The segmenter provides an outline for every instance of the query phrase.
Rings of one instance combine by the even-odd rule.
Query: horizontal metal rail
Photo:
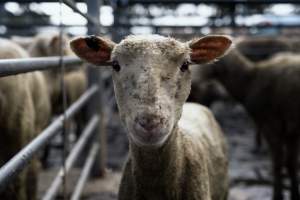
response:
[[[65,168],[66,173],[68,173],[71,168],[74,164],[76,160],[79,156],[80,154],[87,142],[94,132],[93,131],[96,127],[97,126],[99,121],[99,117],[95,115],[90,120],[88,124],[84,130],[83,129],[83,133],[71,151],[69,155],[66,160]],[[61,168],[58,173],[48,190],[43,198],[43,200],[50,200],[54,199],[62,183],[64,174],[64,169],[62,168]]]
[[[72,0],[62,0],[64,4],[65,4],[70,7],[73,11],[79,14],[85,18],[89,22],[96,26],[99,26],[99,23],[92,17],[85,13],[84,13],[78,9],[74,1]]]
[[[63,125],[64,115],[62,114],[41,133],[26,146],[3,166],[0,170],[0,193],[4,189],[7,184],[24,168],[37,152],[39,150],[45,146],[54,136],[58,134],[61,129]],[[97,85],[93,85],[75,102],[66,110],[65,114],[66,120],[74,116],[88,101],[98,90],[99,87]]]
[[[97,155],[99,147],[99,144],[95,142],[91,149],[86,160],[85,164],[81,173],[78,181],[74,190],[74,192],[71,197],[71,200],[79,200],[83,189],[86,182],[91,171],[92,167],[93,164]]]
[[[255,28],[259,29],[274,28],[283,28],[290,29],[299,28],[299,25],[295,24],[274,24],[266,25],[262,24],[256,25],[243,25],[237,24],[234,26],[228,24],[214,25],[216,24],[196,25],[161,25],[145,24],[141,24],[135,23],[133,24],[127,23],[125,24],[118,24],[118,27],[124,28],[141,27],[149,27],[155,29],[161,29],[165,28],[174,29],[179,29],[188,28],[197,29],[209,27],[210,28],[230,28],[237,29],[242,28],[246,29]],[[27,23],[17,24],[14,23],[14,28],[19,29],[27,28],[28,26],[45,27],[54,27],[59,25],[45,24],[35,24],[28,22],[30,23],[25,22]],[[85,27],[85,25],[75,24],[71,25],[66,25],[63,27]],[[101,28],[104,29],[110,29],[114,27],[112,26],[107,26],[102,25]],[[0,24],[6,26],[12,26],[12,23],[1,23],[0,19]]]
[[[137,24],[139,23],[131,24],[128,23],[124,24],[118,24],[118,27],[124,28],[139,27],[147,27],[155,29],[162,29],[166,28],[171,29],[183,29],[185,28],[198,29],[207,27],[212,28],[232,28],[237,29],[242,28],[246,29],[255,28],[259,29],[270,28],[299,28],[299,25],[295,24],[280,24],[260,25],[242,25],[236,24],[235,26],[229,25],[231,24],[217,25],[213,24],[197,25],[162,25],[142,24]],[[107,28],[111,27],[113,26],[104,26],[102,27]]]
[[[6,59],[0,60],[0,77],[19,74],[22,73],[30,72],[38,70],[43,70],[59,68],[60,61],[60,57],[56,56],[58,57],[43,57],[35,58],[13,59]],[[63,62],[65,66],[66,66],[77,67],[73,65],[80,64],[83,62],[78,58],[73,56],[65,56],[67,57],[63,57]]]

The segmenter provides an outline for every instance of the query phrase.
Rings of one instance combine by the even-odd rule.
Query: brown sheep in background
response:
[[[287,40],[286,38],[254,37],[239,37],[235,42],[235,48],[238,49],[241,54],[247,58],[252,61],[258,62],[270,58],[274,55],[281,52],[287,52],[292,51],[291,43],[296,41],[292,40],[293,39]],[[213,80],[205,76],[205,71],[201,68],[191,68],[194,72],[192,75],[192,86],[191,93],[189,97],[188,101],[197,102],[207,106],[210,106],[214,101],[219,100],[230,100],[230,95],[226,91],[226,90],[217,80]]]
[[[212,79],[214,78],[221,82],[230,94],[244,106],[257,125],[257,128],[261,133],[267,142],[272,155],[273,171],[274,180],[273,185],[273,200],[282,200],[283,179],[282,170],[285,165],[286,166],[291,184],[290,192],[292,200],[300,200],[297,175],[298,163],[298,149],[300,136],[298,132],[300,128],[300,95],[300,86],[299,82],[300,74],[300,60],[299,55],[285,55],[255,64],[247,59],[236,49],[232,49],[227,55],[214,64],[203,66]]]
[[[191,92],[189,96],[187,101],[190,102],[194,102],[199,103],[208,107],[210,107],[214,102],[219,100],[224,101],[229,101],[231,98],[224,87],[217,81],[209,78],[205,75],[205,71],[203,71],[201,67],[193,67],[191,68],[192,74],[192,81]]]
[[[300,48],[299,49],[300,40],[295,38],[275,37],[260,37],[239,37],[235,42],[235,48],[244,56],[248,59],[254,62],[258,62],[275,57],[279,58],[278,54],[282,55],[286,53],[293,52],[299,52]],[[191,93],[187,101],[196,102],[207,106],[211,106],[214,102],[219,100],[224,101],[231,101],[232,99],[230,95],[222,85],[216,80],[206,76],[205,70],[201,68],[195,67],[197,68],[192,68],[193,72]],[[262,148],[262,140],[261,135],[258,129],[255,136],[255,145],[254,152],[261,152]]]
[[[2,165],[10,159],[38,134],[41,129],[47,124],[50,116],[50,103],[46,88],[45,81],[40,71],[31,73],[23,74],[1,78],[0,79],[0,106],[1,110],[0,115],[0,128],[2,136],[0,142],[0,161]],[[13,183],[9,184],[8,188],[0,195],[0,199],[19,200],[34,200],[36,197],[37,184],[38,168],[38,164],[37,159],[34,158],[26,169],[17,176]],[[26,51],[16,44],[5,39],[0,39],[0,59],[19,58],[24,58],[28,57]]]
[[[290,42],[288,42],[287,38],[269,37],[242,37],[237,39],[235,47],[239,50],[241,54],[242,54],[250,60],[256,62],[268,59],[269,58],[273,55],[277,53],[285,51],[289,51],[291,50],[290,46]]]

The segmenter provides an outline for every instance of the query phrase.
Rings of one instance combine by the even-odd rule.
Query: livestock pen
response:
[[[63,0],[59,1],[51,0],[15,0],[18,4],[43,3],[47,2],[60,3],[60,8],[66,6],[86,20],[87,24],[75,24],[66,24],[60,19],[59,23],[54,25],[43,21],[45,19],[25,20],[21,24],[11,16],[0,19],[0,35],[7,37],[14,35],[30,36],[37,32],[35,28],[42,28],[46,30],[50,27],[60,31],[60,39],[63,33],[75,28],[71,36],[83,34],[105,36],[111,37],[113,41],[118,42],[128,34],[157,34],[179,38],[185,41],[192,38],[208,34],[230,34],[233,38],[241,36],[242,42],[234,46],[251,60],[258,61],[269,58],[276,53],[284,51],[298,52],[296,46],[300,23],[276,23],[268,18],[264,21],[253,24],[242,23],[238,21],[247,14],[258,14],[265,11],[265,7],[278,4],[299,6],[300,2],[292,0],[156,0],[152,1],[144,0]],[[113,96],[113,89],[109,70],[102,70],[89,64],[86,68],[86,74],[88,81],[88,88],[80,98],[68,107],[66,103],[66,90],[62,89],[61,102],[64,111],[58,116],[37,136],[9,161],[0,168],[0,193],[29,165],[30,161],[59,136],[63,139],[58,144],[50,145],[50,149],[60,149],[55,152],[57,171],[47,168],[44,172],[42,178],[52,179],[41,182],[38,198],[43,200],[58,199],[117,199],[117,190],[122,166],[128,151],[128,142],[126,136],[126,131],[122,127],[118,117],[116,103]],[[225,133],[229,146],[229,167],[230,187],[229,200],[268,199],[272,196],[271,188],[273,175],[271,173],[269,155],[263,147],[262,153],[256,151],[254,142],[255,125],[243,107],[231,98],[222,86],[210,82],[205,87],[209,88],[209,92],[203,100],[199,94],[195,99],[193,93],[189,100],[200,102],[210,107]],[[78,57],[64,56],[61,51],[60,56],[33,58],[0,60],[0,78],[8,77],[35,71],[56,70],[60,71],[61,75],[83,63]],[[104,181],[101,187],[108,185],[112,178],[104,175],[111,172],[106,168],[111,168],[119,174],[111,196],[100,192],[93,197],[83,196],[84,188],[92,182],[88,177]],[[81,111],[88,117],[85,121],[85,127],[79,137],[75,141],[69,128],[71,120]],[[179,8],[183,4],[189,4],[180,12],[185,12],[187,17],[177,22],[175,18],[171,20],[166,18],[164,23],[158,23],[156,19],[169,14],[180,15]],[[197,23],[188,23],[194,14],[209,10],[212,6],[216,11],[204,23],[201,18],[197,18]],[[113,19],[110,24],[101,19],[101,7],[109,8]],[[286,190],[290,188],[289,184],[283,183],[285,200],[289,198]],[[101,191],[100,186],[96,184],[91,187],[93,192]],[[0,17],[4,4],[8,2],[0,0]],[[75,167],[76,173],[76,178],[72,177],[72,171]],[[66,85],[61,78],[61,88]],[[66,15],[60,10],[60,17]],[[52,174],[45,178],[46,173]],[[87,12],[83,12],[85,5]],[[205,9],[200,9],[203,4]],[[192,90],[196,88],[194,83]],[[81,31],[87,29],[86,33]],[[79,165],[81,173],[78,172]]]

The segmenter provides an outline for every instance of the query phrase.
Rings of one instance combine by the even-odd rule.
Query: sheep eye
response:
[[[119,61],[113,61],[112,64],[113,69],[117,72],[119,72],[121,68],[118,62]]]
[[[181,71],[184,72],[189,69],[189,64],[191,64],[187,61],[185,61],[180,68]]]

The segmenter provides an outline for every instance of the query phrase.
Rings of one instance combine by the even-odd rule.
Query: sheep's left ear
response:
[[[70,46],[73,51],[76,55],[82,59],[95,65],[105,65],[110,61],[111,53],[114,47],[115,43],[107,39],[95,36],[90,36],[86,37],[81,37],[73,39],[70,43]]]
[[[207,63],[219,58],[222,57],[229,48],[231,46],[232,42],[229,37],[216,35],[212,35],[210,36],[206,36],[199,39],[196,39],[189,42],[189,45],[191,49],[191,53],[190,57],[192,62],[194,63],[201,64]]]

